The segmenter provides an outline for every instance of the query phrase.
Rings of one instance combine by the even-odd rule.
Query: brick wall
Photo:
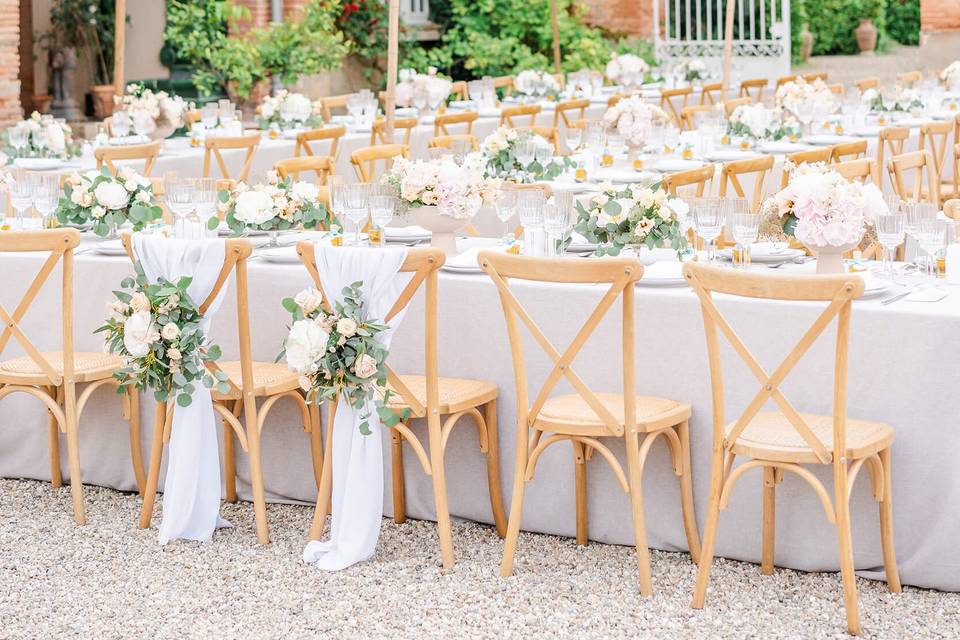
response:
[[[607,29],[613,32],[648,37],[652,37],[653,0],[578,0],[580,4],[587,9],[586,19],[590,24]]]
[[[960,30],[960,0],[921,0],[921,30],[926,31]]]
[[[237,26],[236,33],[244,33],[251,28],[260,27],[269,23],[271,14],[270,0],[234,0],[234,4],[245,7],[249,10],[250,18],[241,22]]]
[[[23,117],[20,102],[20,82],[19,77],[20,67],[19,44],[19,0],[0,0],[0,127]]]

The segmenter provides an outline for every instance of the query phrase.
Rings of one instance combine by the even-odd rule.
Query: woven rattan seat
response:
[[[493,383],[477,380],[439,377],[438,381],[439,385],[439,410],[441,414],[456,413],[472,407],[478,407],[496,398],[498,394],[498,387]],[[420,403],[425,405],[427,401],[426,394],[427,385],[425,376],[409,375],[398,376]],[[390,401],[390,407],[402,408],[409,405],[400,395],[392,395]]]
[[[95,381],[110,377],[114,372],[122,367],[122,361],[118,356],[94,352],[74,352],[74,361],[75,381],[79,383]],[[0,362],[0,382],[14,384],[48,384],[49,380],[38,364],[28,357],[24,356]],[[63,374],[63,359],[62,352],[43,352],[43,356],[50,364],[58,374]]]
[[[537,429],[566,433],[583,431],[588,432],[604,432],[606,428],[603,422],[579,394],[570,394],[551,398],[544,403],[535,425]],[[673,400],[654,397],[636,396],[636,421],[638,430],[644,432],[657,430],[674,425],[690,417],[691,409],[689,405]],[[622,394],[606,393],[594,394],[621,425],[624,421],[624,403]]]
[[[253,362],[253,392],[255,396],[262,396],[271,395],[299,388],[298,375],[282,363]],[[238,388],[242,387],[241,361],[217,362],[219,368],[227,375],[232,383]],[[213,393],[214,399],[224,399],[232,396],[225,394]]]

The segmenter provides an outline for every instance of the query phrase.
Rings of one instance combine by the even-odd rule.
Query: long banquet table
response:
[[[901,579],[910,585],[960,591],[960,466],[960,403],[954,364],[960,360],[960,290],[955,289],[939,303],[857,301],[854,305],[849,373],[849,415],[892,423],[898,436],[893,448],[895,535]],[[702,529],[709,484],[711,406],[705,344],[698,300],[688,288],[639,288],[637,297],[637,392],[684,400],[694,406],[691,425],[695,503]],[[442,274],[440,278],[440,374],[487,379],[498,383],[502,487],[508,503],[514,463],[516,416],[512,365],[498,296],[486,276]],[[789,474],[778,490],[776,564],[808,571],[838,570],[835,528],[826,521],[819,501],[806,484]],[[81,420],[80,448],[84,483],[135,491],[126,430],[115,395],[107,391],[95,393]],[[316,496],[308,440],[292,407],[278,406],[266,424],[263,449],[268,500],[312,503]],[[765,366],[776,365],[816,315],[814,304],[722,299],[717,303]],[[17,393],[0,402],[0,476],[49,479],[46,414],[35,400]],[[253,260],[249,267],[254,358],[273,361],[289,320],[279,301],[310,283],[303,267]],[[563,444],[547,450],[527,491],[522,529],[573,537],[575,529],[572,452]],[[76,256],[76,346],[82,350],[100,350],[100,339],[92,333],[103,319],[110,292],[131,269],[128,259],[86,253]],[[462,424],[450,440],[446,458],[451,510],[454,516],[491,523],[484,465],[473,426]],[[664,446],[657,443],[643,475],[649,545],[660,550],[686,550],[677,485]],[[557,345],[566,345],[601,294],[600,287],[585,285],[517,285],[518,296]],[[721,515],[717,555],[756,562],[760,557],[761,474],[750,473],[739,483],[728,509]],[[590,538],[607,543],[633,544],[629,501],[599,455],[588,467]],[[830,332],[820,339],[783,387],[799,410],[829,413],[831,406],[833,343]],[[618,312],[616,306],[573,365],[589,386],[617,392],[621,387]],[[866,577],[882,577],[878,514],[864,473],[853,490],[852,509],[856,568]],[[391,361],[400,373],[422,373],[423,303],[418,294],[393,342]],[[44,288],[24,324],[40,347],[54,348],[59,330],[56,284]],[[8,253],[0,261],[7,285],[0,289],[0,303],[10,308],[41,262],[39,257]],[[434,518],[431,485],[408,448],[406,470],[408,515],[417,518]],[[743,407],[758,389],[755,380],[727,349],[728,413]],[[212,336],[228,358],[236,356],[233,284],[213,323]],[[528,373],[533,386],[550,370],[547,358],[530,343]],[[149,452],[152,424],[151,401],[142,398],[143,452]],[[241,452],[238,468],[240,498],[250,499],[246,458]],[[393,513],[389,481],[385,483],[384,514]],[[816,473],[831,488],[829,467]],[[98,527],[98,511],[90,508],[90,526]],[[615,454],[623,461],[623,447],[614,445]],[[14,357],[15,344],[2,357]]]

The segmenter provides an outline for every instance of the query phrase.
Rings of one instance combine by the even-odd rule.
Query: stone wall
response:
[[[21,118],[20,90],[19,19],[20,0],[0,0],[0,126],[6,125]]]

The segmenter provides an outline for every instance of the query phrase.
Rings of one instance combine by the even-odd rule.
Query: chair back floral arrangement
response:
[[[873,88],[868,89],[861,94],[861,103],[865,105],[873,112],[913,112],[922,111],[925,107],[924,103],[920,96],[915,90],[898,86],[889,92],[883,92]]]
[[[431,67],[426,74],[416,72],[414,69],[401,69],[398,74],[398,81],[395,92],[397,106],[404,107],[414,106],[421,110],[437,110],[449,95],[452,88],[452,81],[438,74],[436,68]]]
[[[635,149],[642,148],[650,131],[651,126],[655,121],[667,123],[670,118],[664,111],[657,106],[646,103],[640,96],[630,96],[619,101],[613,106],[607,109],[603,117],[603,122],[622,135],[626,144]]]
[[[249,231],[283,231],[299,227],[311,229],[334,223],[335,219],[325,206],[319,202],[319,189],[315,184],[303,181],[294,181],[291,176],[281,181],[276,172],[270,171],[267,184],[248,185],[243,182],[237,182],[231,190],[224,189],[219,192],[220,209],[224,214],[224,219],[233,234],[238,236]],[[219,225],[218,216],[212,216],[208,222],[208,227],[213,230]]]
[[[837,108],[834,95],[827,85],[819,78],[809,83],[803,77],[799,77],[782,85],[776,91],[776,103],[789,111],[803,122],[805,113],[810,113],[814,117],[831,113]]]
[[[18,158],[51,158],[64,160],[79,156],[81,152],[81,146],[74,141],[71,127],[62,121],[56,120],[51,116],[34,111],[29,118],[17,123],[2,132],[2,152],[7,158],[7,162],[11,163]]]
[[[122,279],[121,290],[114,291],[115,300],[107,306],[109,315],[104,324],[94,332],[103,334],[105,350],[122,358],[124,366],[113,374],[120,383],[119,392],[126,392],[131,385],[138,390],[152,389],[156,401],[165,402],[175,398],[179,406],[189,406],[195,383],[226,393],[230,390],[227,375],[219,370],[210,373],[204,363],[217,361],[221,354],[219,346],[206,344],[201,322],[203,317],[186,291],[193,279],[185,276],[174,283],[162,278],[155,284],[149,284],[141,265],[137,261],[134,276]]]
[[[700,59],[691,59],[683,61],[674,68],[674,73],[679,77],[688,82],[701,81],[705,79],[707,70],[706,63]]]
[[[410,415],[409,409],[399,412],[387,408],[392,392],[388,389],[386,361],[389,351],[376,337],[389,327],[381,322],[368,318],[364,309],[361,292],[362,282],[356,282],[343,289],[343,302],[337,302],[332,310],[325,306],[321,293],[313,288],[304,289],[293,298],[283,298],[282,305],[292,316],[292,323],[277,361],[285,359],[288,367],[300,376],[300,386],[306,394],[306,402],[311,403],[342,398],[359,411],[364,411],[370,401],[374,401],[378,415],[385,425],[393,426]],[[367,413],[358,427],[363,435],[371,435]]]
[[[787,187],[765,201],[761,208],[762,222],[761,235],[775,239],[794,238],[808,246],[841,246],[859,243],[868,224],[872,226],[876,216],[887,213],[888,209],[881,192],[875,185],[849,181],[823,163],[803,163],[795,168]]]
[[[728,123],[727,135],[756,139],[777,140],[799,136],[799,124],[796,119],[786,113],[782,107],[769,108],[759,103],[738,106],[731,114]]]
[[[687,216],[689,208],[684,201],[660,188],[642,186],[635,184],[619,189],[608,182],[601,186],[601,192],[591,198],[586,206],[582,201],[577,201],[576,206],[578,218],[574,228],[590,242],[598,244],[597,255],[617,255],[627,246],[645,246],[651,249],[670,245],[679,255],[687,250]]]
[[[322,124],[322,104],[320,100],[313,102],[303,94],[281,90],[274,96],[267,96],[257,108],[257,122],[261,129],[265,130],[276,127],[282,130],[293,129],[315,128]]]
[[[525,70],[517,74],[514,79],[513,86],[515,91],[525,96],[534,97],[549,97],[555,99],[559,94],[560,90],[560,86],[556,79],[550,74],[544,71],[536,70]]]
[[[382,181],[394,190],[402,206],[408,208],[417,208],[425,206],[436,206],[439,214],[459,219],[469,218],[476,214],[484,200],[491,201],[495,199],[501,187],[501,179],[487,176],[485,156],[478,152],[466,154],[461,164],[449,155],[434,159],[413,161],[398,157]]]
[[[137,125],[137,129],[145,132],[149,135],[159,130],[166,136],[184,125],[184,114],[194,106],[179,96],[172,96],[164,91],[155,92],[141,83],[129,83],[126,88],[126,93],[122,96],[115,96],[116,110],[124,110],[128,112],[131,118]]]
[[[960,60],[956,60],[947,66],[940,74],[940,79],[947,87],[951,91],[960,92]]]
[[[614,53],[605,68],[605,74],[608,79],[615,83],[628,86],[638,86],[642,84],[649,72],[650,68],[646,61],[642,58],[634,54],[620,54]]]
[[[567,169],[576,166],[575,161],[567,157],[555,158],[553,145],[541,136],[532,131],[521,131],[501,125],[497,130],[487,136],[481,144],[480,151],[485,160],[487,176],[507,180],[518,180],[522,182],[531,182],[539,180],[553,180]],[[524,167],[516,157],[516,147],[519,142],[532,141],[539,153],[535,152],[532,164]],[[540,162],[548,153],[550,158],[549,162]]]
[[[91,170],[84,173],[74,173],[66,178],[56,213],[60,225],[81,225],[92,224],[93,231],[101,237],[114,236],[119,227],[129,222],[135,231],[142,230],[145,225],[162,218],[163,212],[154,195],[152,180],[140,175],[128,167],[122,167],[114,177],[106,166],[98,170]]]

